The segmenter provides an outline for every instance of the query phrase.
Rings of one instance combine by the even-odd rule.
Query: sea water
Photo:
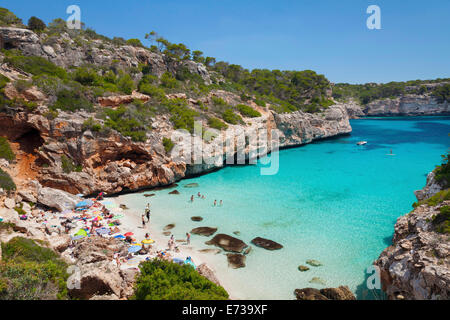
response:
[[[347,285],[361,299],[375,297],[368,292],[366,283],[367,269],[386,247],[390,245],[397,218],[410,212],[415,198],[413,191],[424,187],[427,174],[441,162],[441,155],[445,153],[450,145],[450,117],[421,117],[417,118],[390,118],[351,120],[353,131],[351,135],[310,144],[302,147],[280,151],[280,171],[274,176],[264,176],[260,174],[261,165],[228,167],[216,172],[193,179],[181,181],[177,189],[181,195],[169,195],[170,190],[155,191],[156,196],[147,199],[143,193],[127,195],[125,200],[132,208],[142,211],[148,201],[152,203],[152,225],[161,229],[169,223],[175,223],[177,227],[173,231],[176,238],[183,239],[187,231],[200,226],[218,227],[218,232],[235,236],[233,232],[239,231],[239,238],[249,244],[254,237],[268,238],[283,245],[283,250],[269,251],[255,247],[247,257],[245,268],[235,270],[228,267],[225,253],[217,255],[215,269],[233,283],[232,287],[236,290],[235,297],[243,299],[294,299],[294,289],[307,287],[320,288]],[[192,235],[192,245],[197,249],[211,248],[204,243],[210,238]],[[320,260],[322,266],[312,267],[306,272],[299,272],[298,265],[306,265],[308,259]],[[191,222],[191,216],[200,216],[205,219],[201,222]],[[213,207],[214,200],[223,200],[223,207]],[[189,183],[199,183],[199,188],[184,188]],[[361,139],[369,142],[364,146],[355,145]],[[207,196],[206,200],[197,199],[198,192]],[[310,282],[315,277],[324,283]],[[195,194],[195,201],[190,203],[190,196]]]

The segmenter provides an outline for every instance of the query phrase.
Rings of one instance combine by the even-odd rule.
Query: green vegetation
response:
[[[188,107],[187,102],[183,99],[173,99],[165,102],[164,105],[168,109],[171,116],[170,120],[173,124],[175,129],[184,129],[192,133],[194,129],[195,117],[199,115],[198,112]]]
[[[0,137],[0,158],[2,158],[7,160],[10,162],[14,160],[15,160],[15,155],[11,148],[9,143],[7,139],[4,137]]]
[[[169,138],[164,137],[163,140],[163,145],[165,149],[166,153],[168,153],[172,150],[175,145],[171,139]]]
[[[254,118],[257,117],[261,117],[261,113],[257,111],[251,107],[246,105],[240,104],[236,106],[236,107],[241,114],[246,117]]]
[[[56,253],[49,249],[39,246],[35,241],[19,237],[15,237],[7,243],[2,243],[2,260],[0,263],[0,300],[34,300],[57,299],[68,299],[66,282],[68,278],[66,263],[60,259]]]
[[[130,39],[126,41],[126,44],[131,46],[140,47],[144,47],[141,41],[138,39],[132,38],[134,39]]]
[[[0,168],[0,188],[5,189],[3,190],[9,191],[16,190],[16,186],[14,182],[8,173],[4,171]]]
[[[93,104],[87,99],[82,90],[77,90],[61,89],[57,94],[57,100],[54,105],[51,106],[52,109],[57,109],[69,111],[85,110],[92,111],[93,109]]]
[[[437,99],[439,103],[449,102],[450,104],[450,83],[448,83],[441,86],[435,88],[432,93]]]
[[[437,79],[435,80],[416,80],[404,82],[392,82],[384,84],[369,83],[358,85],[343,83],[335,85],[333,89],[333,98],[343,101],[347,101],[349,98],[353,98],[365,105],[375,100],[381,99],[394,98],[406,93],[413,94],[424,94],[431,90],[427,88],[424,84],[430,83],[437,83],[449,81],[450,79]],[[442,86],[438,86],[430,92],[441,102],[441,103],[450,99],[450,84],[446,84]]]
[[[450,188],[450,166],[449,162],[450,158],[450,154],[448,154],[442,156],[443,162],[440,166],[437,166],[434,172],[435,172],[435,179],[439,184],[443,188],[445,189]]]
[[[162,87],[170,89],[174,89],[178,87],[178,83],[176,79],[171,73],[167,72],[163,74],[160,79]]]
[[[435,227],[437,232],[445,234],[450,234],[450,206],[444,206],[440,208],[440,213],[433,217],[432,222]]]
[[[9,78],[6,77],[1,74],[0,75],[0,90],[4,88],[8,82],[10,82]]]
[[[32,16],[28,21],[28,28],[33,31],[36,32],[41,32],[45,30],[46,26],[46,24],[40,19],[34,16]]]
[[[36,56],[29,56],[15,55],[14,53],[8,52],[5,57],[4,61],[14,67],[37,76],[38,75],[42,75],[44,74],[52,76],[56,76],[61,79],[67,78],[67,72],[62,68],[57,66],[44,58]]]
[[[68,174],[72,172],[82,172],[82,166],[80,165],[76,165],[71,159],[64,155],[62,155],[61,158],[62,168],[65,173]]]
[[[223,120],[230,124],[236,125],[237,124],[243,122],[242,118],[234,112],[232,108],[228,108],[223,112],[222,116]]]
[[[19,26],[19,27],[23,25],[22,22],[22,20],[18,18],[15,14],[9,11],[8,9],[0,7],[0,27],[15,25]]]
[[[137,300],[224,300],[228,299],[228,294],[222,287],[218,286],[200,275],[191,266],[185,265],[181,266],[170,262],[159,260],[153,260],[140,264],[141,273],[138,278],[135,287],[135,293],[132,299]]]
[[[212,117],[208,119],[208,126],[211,128],[219,130],[223,130],[228,128],[228,125],[220,120],[220,119],[213,117]]]
[[[125,136],[131,137],[133,141],[146,141],[146,132],[147,128],[143,122],[139,120],[140,115],[138,114],[137,110],[130,107],[121,106],[116,109],[105,109],[104,114],[106,117],[105,126],[109,128],[113,129],[119,132]]]
[[[430,206],[436,206],[444,201],[449,200],[450,200],[450,189],[446,189],[439,192],[430,198],[425,200],[420,201],[413,204],[413,207],[416,208],[421,205],[426,204]]]
[[[94,132],[98,132],[101,131],[102,127],[100,123],[96,122],[91,116],[90,118],[84,121],[82,127],[83,131],[89,130]]]

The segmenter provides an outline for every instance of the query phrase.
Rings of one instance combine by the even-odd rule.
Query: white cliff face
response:
[[[187,163],[186,176],[196,175],[220,168],[227,164],[244,164],[263,156],[272,151],[276,147],[282,148],[298,146],[322,139],[349,133],[352,131],[346,110],[343,105],[333,105],[321,114],[311,114],[300,111],[283,114],[278,114],[270,111],[266,112],[259,118],[245,119],[247,126],[237,125],[230,125],[228,129],[220,132],[216,131],[216,137],[211,141],[207,142],[199,136],[190,137],[188,133],[175,135],[178,137],[172,139],[177,145],[172,152],[172,160],[176,162],[180,160]],[[181,154],[185,155],[181,159],[176,157]]]
[[[407,94],[394,99],[385,99],[373,101],[366,105],[361,105],[353,100],[344,104],[351,119],[367,116],[422,116],[429,115],[450,114],[450,104],[447,102],[440,103],[430,94],[419,95],[415,94]]]
[[[427,181],[426,185],[423,189],[415,191],[416,198],[420,201],[427,199],[431,197],[442,190],[442,188],[435,180],[435,172],[430,172],[427,177]]]
[[[386,115],[430,115],[441,114],[450,112],[450,105],[448,102],[440,103],[433,97],[429,95],[417,95],[409,94],[398,98],[373,101],[363,108],[363,113],[369,116]]]

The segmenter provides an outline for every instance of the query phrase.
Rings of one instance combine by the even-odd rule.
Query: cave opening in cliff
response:
[[[142,164],[151,160],[150,156],[144,153],[137,151],[132,150],[132,151],[125,152],[123,153],[119,153],[114,160],[117,161],[126,160],[130,160],[137,164]]]
[[[19,143],[20,147],[21,150],[27,153],[31,154],[35,154],[40,147],[44,144],[44,140],[41,136],[39,131],[33,128],[29,128],[17,138],[14,140]]]

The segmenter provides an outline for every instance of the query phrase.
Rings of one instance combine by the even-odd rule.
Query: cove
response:
[[[169,195],[170,190],[155,191],[155,197],[145,198],[143,192],[124,196],[127,205],[141,212],[147,202],[152,202],[152,225],[160,230],[169,223],[176,223],[176,228],[172,230],[176,238],[184,238],[187,231],[200,226],[218,227],[218,232],[232,235],[236,230],[241,234],[237,237],[249,244],[254,237],[261,237],[273,240],[283,245],[284,249],[271,252],[255,246],[247,258],[245,268],[235,270],[228,267],[224,253],[214,256],[216,272],[232,283],[231,287],[236,291],[234,296],[243,299],[294,299],[294,289],[307,287],[320,288],[347,285],[356,293],[359,299],[370,298],[365,286],[366,270],[385,248],[390,245],[396,219],[412,210],[412,205],[415,200],[414,191],[424,186],[427,174],[438,164],[450,145],[450,117],[416,117],[412,118],[376,118],[352,120],[353,134],[335,139],[313,143],[299,148],[280,151],[280,170],[275,176],[260,176],[260,164],[250,166],[228,167],[210,174],[180,182],[178,187],[179,195]],[[201,249],[213,248],[204,243],[211,238],[192,235],[192,246]],[[323,265],[304,272],[298,271],[298,266],[311,259],[318,260]],[[191,204],[188,199],[199,192],[206,195],[206,200],[197,199]],[[213,207],[214,200],[223,200],[223,207]],[[189,183],[199,183],[199,188],[183,188]],[[202,216],[203,222],[195,222],[190,219],[194,216]],[[356,146],[357,141],[368,140],[367,146]],[[320,278],[324,283],[310,282],[315,277]],[[389,156],[391,148],[395,156]]]

